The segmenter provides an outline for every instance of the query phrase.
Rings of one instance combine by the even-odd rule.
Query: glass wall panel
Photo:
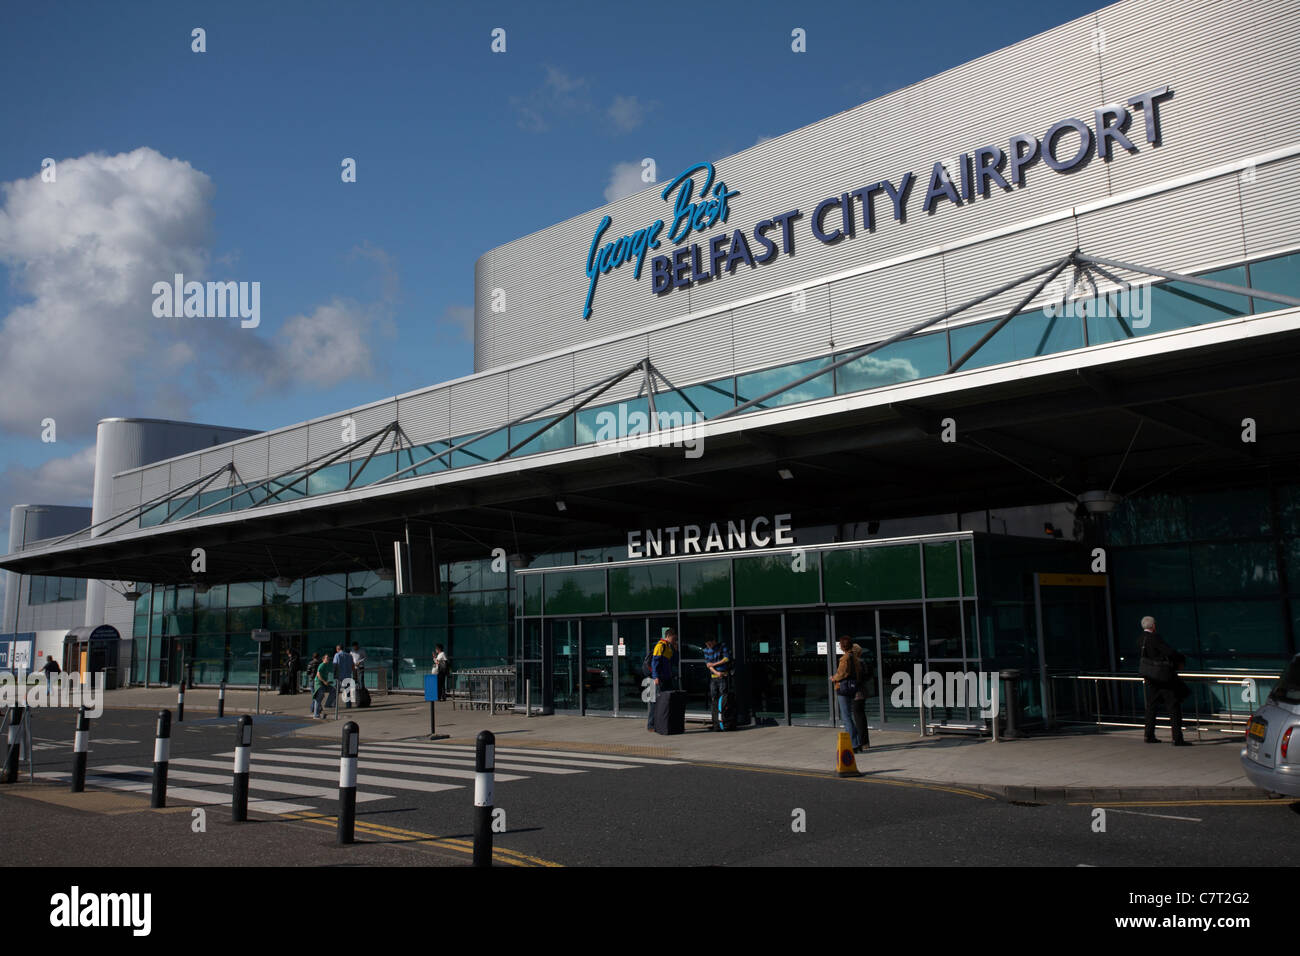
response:
[[[255,685],[259,671],[260,645],[251,639],[251,627],[238,633],[232,628],[229,637],[229,655],[227,667],[228,681],[233,684]],[[246,609],[242,612],[230,611],[232,616],[256,610],[260,617],[260,608],[255,609]]]
[[[226,650],[226,638],[224,634],[197,636],[194,641],[194,665],[192,670],[195,681],[201,684],[215,684],[227,679],[225,674]]]
[[[734,379],[729,377],[702,384],[680,387],[680,392],[669,390],[657,392],[655,397],[656,409],[661,412],[677,413],[683,416],[689,413],[697,417],[701,415],[708,419],[735,406]]]
[[[737,376],[737,400],[738,404],[760,396],[829,365],[831,360],[828,356]],[[829,372],[784,391],[765,402],[750,407],[751,410],[771,408],[823,398],[834,394],[834,374]]]
[[[307,604],[305,610],[305,627],[312,630],[323,629],[341,629],[347,627],[347,601],[335,601]]]
[[[1284,604],[1280,601],[1203,601],[1197,601],[1196,610],[1199,627],[1200,651],[1204,659],[1200,667],[1253,666],[1253,662],[1240,660],[1240,656],[1261,655],[1280,661],[1288,657],[1283,618]],[[1162,637],[1165,632],[1161,626]]]
[[[1184,545],[1127,549],[1115,552],[1112,561],[1113,573],[1126,592],[1133,594],[1143,593],[1165,597],[1191,595],[1192,585],[1192,574],[1188,548]]]
[[[351,627],[356,628],[390,626],[394,625],[394,599],[390,596],[359,598],[355,598],[348,603]]]
[[[618,659],[618,690],[617,707],[619,714],[645,714],[647,706],[641,699],[641,682],[644,678],[641,668],[649,648],[646,637],[648,622],[646,617],[614,618],[615,633],[612,638],[626,647],[626,653]]]
[[[344,490],[349,482],[351,474],[349,462],[343,461],[328,465],[313,473],[307,478],[308,495],[316,495]],[[301,488],[301,482],[297,487]]]
[[[448,454],[438,458],[432,458],[451,447],[448,441],[429,442],[398,452],[397,472],[413,465],[417,466],[405,473],[398,480],[446,470],[450,467]]]
[[[545,574],[545,605],[547,614],[568,614],[597,613],[605,611],[605,573],[602,569],[591,571],[554,572]]]
[[[830,664],[835,645],[828,641],[826,630],[826,615],[822,612],[801,612],[787,611],[785,615],[789,713],[791,719],[829,721],[831,716]]]
[[[249,494],[247,507],[269,500],[271,502],[280,502],[298,499],[306,496],[309,480],[303,472],[287,476],[282,480],[272,480],[251,490]],[[240,510],[241,499],[235,499],[235,510]],[[346,484],[346,477],[342,483]]]
[[[911,687],[912,693],[895,695],[894,689],[905,690],[912,681],[916,664],[925,670],[924,639],[924,625],[921,607],[883,607],[878,610],[884,721],[886,725],[901,723],[915,725],[919,719],[919,688]],[[893,684],[892,677],[896,672],[908,675],[909,684]]]
[[[885,347],[840,367],[836,372],[836,391],[841,394],[870,389],[900,382],[911,381],[944,373],[949,364],[947,339],[944,334],[938,333],[901,341]]]
[[[545,451],[571,447],[574,443],[574,420],[572,415],[568,415],[516,450],[512,455],[519,456]],[[514,426],[509,429],[509,446],[511,447],[527,438],[551,420],[552,416]]]
[[[542,603],[543,581],[541,575],[521,575],[523,591],[522,603],[524,615],[540,615],[542,611]]]
[[[1266,488],[1248,488],[1189,494],[1185,496],[1188,532],[1191,538],[1251,537],[1272,535],[1268,492]]]
[[[1192,545],[1189,550],[1197,598],[1261,596],[1278,593],[1279,584],[1274,543],[1270,541],[1239,541],[1215,544]]]
[[[493,666],[507,663],[509,651],[509,627],[504,623],[465,626],[457,624],[450,629],[450,642],[446,651],[452,662],[453,669]]]
[[[748,685],[749,701],[756,718],[760,720],[785,719],[783,640],[780,613],[746,612],[740,616],[745,644],[745,668],[740,674],[741,682]]]
[[[431,672],[435,643],[441,643],[446,647],[446,629],[433,627],[403,627],[397,629],[397,648],[393,658],[396,672],[396,687],[404,689],[423,689],[423,677]]]
[[[389,452],[374,455],[368,462],[363,458],[350,462],[351,473],[355,476],[351,487],[363,487],[393,474],[398,468],[399,452]]]
[[[973,550],[973,542],[968,539],[959,542],[961,559],[962,581],[962,595],[968,597],[977,595],[977,582],[975,572]]]
[[[614,709],[615,662],[614,658],[616,650],[613,639],[613,623],[609,618],[584,619],[580,622],[582,642],[582,676],[584,712],[612,713]],[[562,677],[557,666],[556,682]]]
[[[823,552],[822,559],[826,567],[826,600],[831,603],[866,602],[917,599],[921,597],[921,573],[917,545],[897,545],[849,549],[837,549]]]
[[[227,592],[227,606],[232,608],[259,605],[264,603],[262,581],[242,582],[229,584]]]
[[[926,605],[927,644],[929,659],[963,659],[964,655],[959,605],[956,601],[931,603]]]
[[[662,564],[616,567],[609,568],[609,595],[611,612],[674,610],[677,605],[677,566],[671,562]]]
[[[580,638],[580,622],[576,620],[547,620],[546,625],[551,652],[551,685],[555,710],[579,711],[581,705],[580,692],[584,663]]]
[[[458,437],[452,439],[452,446],[458,445],[475,438],[475,435],[482,435],[464,448],[451,453],[452,467],[457,468],[490,462],[505,454],[509,447],[507,430],[502,428],[490,434],[475,433]]]
[[[1250,264],[1251,285],[1256,288],[1300,298],[1300,252]],[[1255,297],[1253,301],[1256,314],[1288,307],[1282,304]]]
[[[251,630],[263,627],[263,609],[259,607],[232,608],[227,613],[227,631],[232,634],[241,634],[251,639]]]
[[[448,626],[449,600],[446,594],[441,595],[402,595],[397,598],[400,622],[403,627],[434,626]]]
[[[926,578],[926,598],[959,597],[958,566],[958,554],[956,542],[924,543],[925,574]]]
[[[820,565],[818,552],[808,552],[806,556],[806,568],[802,571],[792,570],[792,557],[788,554],[762,555],[735,559],[735,589],[737,606],[774,606],[812,604],[820,601]]]
[[[686,608],[719,608],[731,606],[731,563],[729,558],[705,561],[687,561],[680,564],[681,607]]]

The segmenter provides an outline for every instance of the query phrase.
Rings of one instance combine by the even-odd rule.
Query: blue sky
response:
[[[1090,12],[1096,0],[876,5],[850,2],[667,5],[631,3],[79,3],[19,4],[10,0],[0,13],[0,115],[5,133],[0,174],[0,523],[14,502],[89,504],[94,422],[108,416],[175,417],[264,430],[470,373],[473,263],[487,249],[603,204],[620,165],[653,156],[661,173],[743,149]],[[242,330],[236,320],[155,318],[149,284],[183,269],[186,279],[261,282],[261,326]],[[340,181],[344,157],[357,160],[357,182]],[[791,30],[806,30],[807,53],[791,52]],[[506,30],[506,53],[491,52],[492,29]],[[40,441],[45,417],[55,418],[57,442]],[[191,51],[194,27],[206,30],[206,53]],[[41,182],[44,157],[56,160],[54,183]]]

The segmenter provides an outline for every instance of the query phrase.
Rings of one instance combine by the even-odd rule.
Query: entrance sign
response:
[[[252,632],[252,639],[254,642],[263,643],[271,640],[271,631],[266,629],[254,629]]]
[[[795,544],[790,528],[791,513],[775,515],[771,518],[760,516],[749,520],[714,522],[706,526],[690,524],[665,528],[629,531],[627,537],[627,555],[628,559],[721,552],[752,547],[786,546]]]

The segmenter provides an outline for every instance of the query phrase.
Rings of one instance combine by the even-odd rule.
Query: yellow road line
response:
[[[858,778],[845,778],[831,777],[824,773],[766,768],[735,764],[708,763],[691,761],[691,766],[697,766],[771,774],[799,776],[825,780],[855,779],[861,782],[912,788],[916,788],[946,792],[987,800],[995,799],[991,795],[965,789],[940,785],[865,776]]]
[[[473,841],[443,837],[423,832],[363,821],[358,821],[354,824],[356,829],[374,836],[402,836],[411,838],[411,842],[426,843],[471,855],[473,851]],[[494,861],[517,866],[562,867],[562,864],[529,855],[503,847],[493,847]],[[301,813],[283,815],[288,818],[337,827],[337,817]]]

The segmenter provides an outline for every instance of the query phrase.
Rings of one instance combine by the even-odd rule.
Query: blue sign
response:
[[[1027,186],[1025,170],[1038,162],[1055,173],[1067,174],[1086,165],[1094,156],[1110,163],[1114,145],[1130,155],[1139,151],[1132,107],[1142,115],[1146,143],[1156,148],[1161,144],[1158,104],[1173,94],[1166,85],[1128,99],[1126,106],[1116,102],[1094,109],[1093,124],[1072,117],[1053,123],[1042,136],[1013,134],[1004,146],[984,145],[960,155],[954,163],[937,162],[920,178],[913,172],[842,190],[819,201],[810,217],[796,208],[761,220],[748,230],[731,230],[651,258],[651,292],[660,295],[732,274],[741,263],[752,269],[781,255],[792,256],[795,250],[795,221],[805,218],[811,237],[828,246],[876,231],[878,219],[887,215],[904,225],[921,185],[925,185],[919,208],[930,217],[946,202],[958,208],[987,200],[998,192],[1010,192]],[[727,222],[730,199],[739,194],[716,176],[713,164],[705,162],[689,167],[670,182],[660,194],[666,202],[674,192],[672,219],[666,238],[681,246],[695,233]],[[612,219],[604,215],[594,234],[587,256],[586,271],[589,282],[582,318],[589,319],[598,278],[635,259],[634,280],[639,280],[647,253],[660,249],[664,219],[601,246]],[[696,199],[694,175],[705,174]]]
[[[34,651],[35,637],[35,632],[22,632],[17,634],[0,635],[0,669],[30,670]]]
[[[438,692],[438,677],[436,674],[424,675],[424,699],[427,701],[436,701],[439,699]]]

